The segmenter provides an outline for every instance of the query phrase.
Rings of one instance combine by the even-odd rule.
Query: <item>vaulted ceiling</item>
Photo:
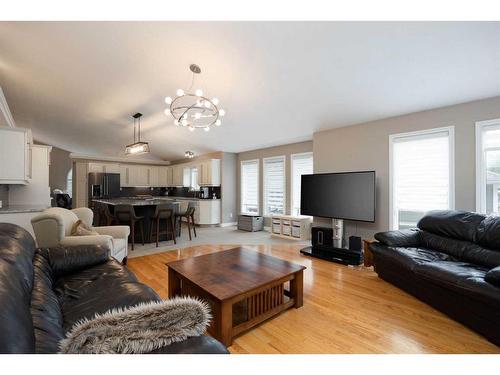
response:
[[[200,153],[218,150],[236,152],[311,139],[314,131],[346,125],[500,95],[500,22],[422,22],[418,23],[388,22],[21,22],[0,22],[0,82],[17,125],[32,128],[36,140],[74,152],[115,156],[123,155],[124,145],[131,142],[133,137],[131,115],[138,111],[143,113],[143,137],[151,143],[152,157],[168,160],[179,159],[187,149]],[[191,63],[198,63],[202,69],[200,85],[209,96],[217,96],[227,113],[222,126],[209,132],[198,131],[193,133],[173,125],[172,120],[164,115],[164,97],[189,86],[191,78],[188,68]]]

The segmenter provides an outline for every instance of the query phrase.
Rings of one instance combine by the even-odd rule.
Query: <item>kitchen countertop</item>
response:
[[[203,199],[197,198],[175,197],[162,196],[160,197],[146,198],[124,197],[120,198],[104,199],[94,199],[93,202],[103,203],[113,205],[126,204],[136,206],[141,206],[156,205],[168,202],[176,204],[183,200],[196,201],[220,201],[220,199]]]
[[[0,214],[22,213],[39,212],[41,212],[50,207],[51,206],[45,205],[32,205],[19,204],[15,205],[6,205],[1,207],[0,210]]]
[[[110,199],[94,199],[93,201],[95,202],[113,205],[122,205],[143,206],[148,206],[161,204],[167,202],[167,200],[161,199],[148,199],[126,198],[114,198]],[[172,201],[168,201],[168,203],[179,204],[179,202]]]

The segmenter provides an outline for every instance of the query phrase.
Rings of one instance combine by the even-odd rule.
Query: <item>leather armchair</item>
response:
[[[93,217],[93,211],[84,207],[71,210],[57,207],[53,207],[46,210],[41,214],[33,218],[31,221],[35,234],[38,247],[46,248],[61,246],[70,247],[82,245],[99,245],[107,249],[114,258],[122,262],[127,255],[128,249],[128,238],[130,231],[129,226],[116,226],[92,227]],[[71,236],[71,231],[73,226],[78,220],[82,220],[86,225],[96,231],[100,235],[78,236]]]

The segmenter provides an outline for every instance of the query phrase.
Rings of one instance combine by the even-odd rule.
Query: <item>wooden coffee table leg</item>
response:
[[[303,306],[303,272],[302,270],[294,274],[295,277],[291,280],[290,281],[290,292],[292,299],[293,297],[295,302],[294,307],[297,308]]]
[[[172,298],[181,294],[181,280],[175,271],[170,268],[168,268],[168,298]]]
[[[223,343],[227,347],[232,344],[232,330],[233,326],[232,315],[232,302],[228,301],[223,301],[219,303],[218,311],[215,314],[214,318],[217,319],[218,334],[216,338]]]

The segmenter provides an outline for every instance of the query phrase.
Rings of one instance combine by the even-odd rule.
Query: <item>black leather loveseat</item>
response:
[[[481,334],[495,344],[500,346],[500,217],[488,216],[462,211],[450,211],[431,211],[418,222],[418,229],[377,233],[375,237],[378,242],[369,245],[373,256],[375,270],[381,278],[392,283]]]
[[[106,250],[96,246],[85,246],[74,248],[35,249],[35,242],[29,233],[20,227],[12,224],[0,223],[0,353],[58,353],[58,343],[75,322],[85,317],[92,318],[95,313],[102,313],[112,308],[130,306],[154,300],[159,300],[159,296],[149,287],[139,282],[132,272],[113,259],[109,258]],[[219,342],[209,336],[198,336],[172,344],[153,353],[227,353],[227,349]]]

